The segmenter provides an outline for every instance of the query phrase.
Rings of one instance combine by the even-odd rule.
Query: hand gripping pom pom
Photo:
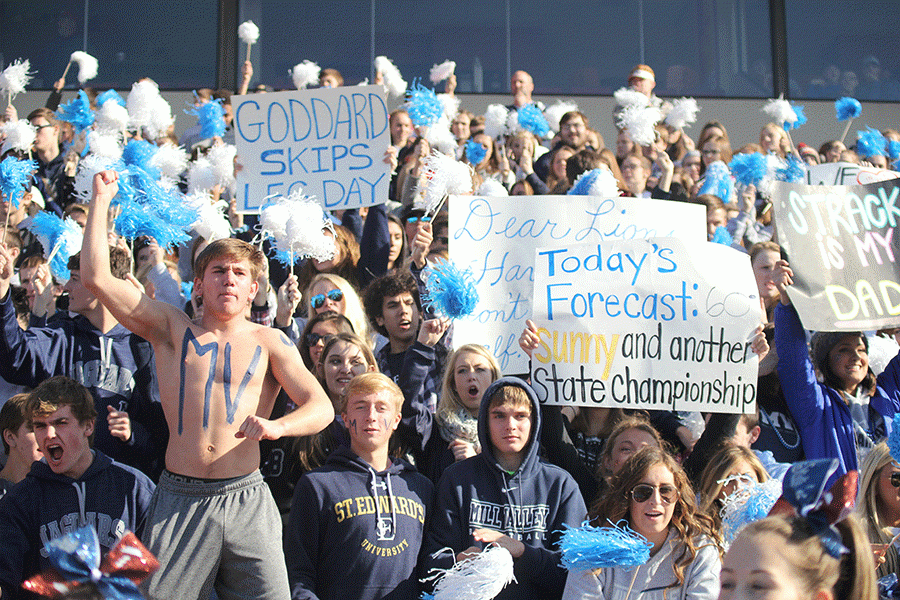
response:
[[[241,41],[245,44],[253,44],[257,42],[260,34],[259,28],[251,19],[240,24],[238,28],[238,35]]]
[[[422,204],[417,206],[425,209],[427,215],[436,214],[440,204],[448,194],[453,195],[468,194],[472,192],[472,169],[467,165],[455,160],[451,157],[439,152],[433,151],[424,161],[424,182],[425,188],[420,195],[423,199]]]
[[[471,270],[461,271],[453,262],[443,262],[428,268],[424,273],[426,288],[422,303],[431,307],[437,313],[453,319],[457,319],[468,316],[474,311],[479,299],[473,275]]]
[[[627,567],[645,564],[649,559],[649,553],[652,546],[645,537],[628,528],[627,521],[623,520],[616,524],[610,523],[610,527],[595,527],[586,522],[576,528],[566,525],[559,543],[562,556],[562,565],[569,570],[585,570],[618,566]]]

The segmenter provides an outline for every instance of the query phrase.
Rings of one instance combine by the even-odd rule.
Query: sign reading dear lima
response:
[[[237,96],[233,97],[235,139],[240,167],[237,177],[237,199],[240,212],[257,212],[269,195],[285,195],[302,188],[304,195],[315,196],[326,210],[363,207],[381,203],[387,198],[391,167],[382,160],[390,142],[387,107],[381,86],[333,88]]]

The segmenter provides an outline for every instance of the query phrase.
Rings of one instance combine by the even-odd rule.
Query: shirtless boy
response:
[[[111,277],[107,245],[108,208],[118,189],[118,172],[106,171],[94,176],[94,191],[85,232],[81,263],[82,281],[127,328],[152,343],[158,368],[160,394],[170,433],[166,456],[166,467],[151,506],[143,541],[163,565],[146,586],[150,599],[208,598],[214,588],[220,600],[243,598],[285,599],[290,596],[282,547],[280,514],[258,470],[260,459],[258,440],[316,434],[333,420],[334,410],[322,389],[303,364],[298,350],[279,330],[251,323],[244,317],[257,290],[257,276],[264,258],[253,246],[232,238],[211,243],[196,259],[194,284],[204,303],[203,317],[195,323],[174,306],[150,299],[129,282]],[[268,420],[277,393],[282,387],[299,408],[278,420]]]

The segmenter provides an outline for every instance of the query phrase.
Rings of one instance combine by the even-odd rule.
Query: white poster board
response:
[[[349,209],[379,204],[387,201],[391,167],[382,160],[390,141],[387,107],[382,86],[353,86],[238,96],[233,96],[235,138],[239,168],[237,175],[237,203],[239,212],[258,212],[266,197],[277,194],[286,196],[299,188],[308,196],[315,196],[325,210]]]
[[[540,345],[532,355],[532,385],[541,403],[634,409],[745,413],[755,408],[758,361],[749,344],[761,317],[760,302],[748,255],[726,246],[707,242],[690,244],[674,238],[650,238],[642,240],[612,241],[535,250],[533,319],[539,327]]]
[[[810,185],[845,186],[863,185],[893,179],[900,177],[900,173],[873,167],[864,167],[857,164],[844,162],[826,163],[815,165],[811,165],[807,167],[806,183]]]
[[[449,200],[450,212],[450,255],[459,268],[473,270],[480,301],[473,316],[454,322],[454,346],[476,343],[488,346],[506,373],[525,373],[528,369],[528,360],[517,341],[532,310],[534,252],[536,248],[563,247],[615,239],[641,239],[649,237],[676,237],[697,242],[706,241],[706,219],[705,206],[660,200],[579,196],[535,196],[491,197],[451,196]]]

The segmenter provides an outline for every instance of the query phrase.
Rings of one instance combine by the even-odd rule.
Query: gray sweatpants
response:
[[[282,532],[280,515],[273,498],[259,471],[233,479],[210,481],[195,480],[164,471],[150,505],[143,541],[160,562],[160,569],[145,582],[143,588],[146,596],[152,600],[207,600],[214,590],[219,600],[267,599],[288,600],[290,594],[282,545]]]

